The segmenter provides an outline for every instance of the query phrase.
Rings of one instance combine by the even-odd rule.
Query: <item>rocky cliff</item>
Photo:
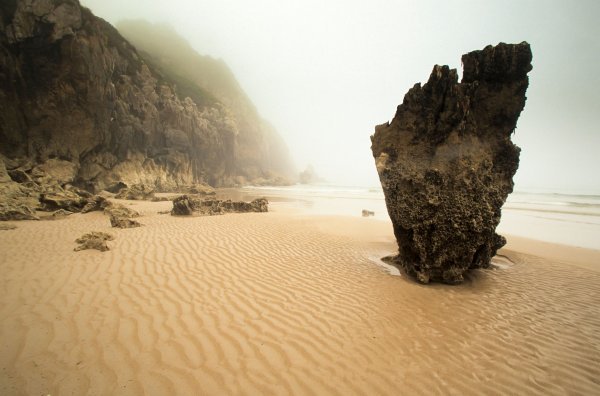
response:
[[[494,232],[500,221],[502,205],[513,188],[512,178],[518,167],[520,150],[510,139],[525,103],[532,57],[528,43],[512,45],[501,44],[463,55],[462,62],[464,69],[462,81],[458,83],[457,71],[446,66],[435,66],[426,85],[416,84],[405,96],[391,123],[377,126],[372,141],[372,149],[398,245],[399,255],[393,260],[421,282],[439,281],[449,283],[460,283],[467,269],[488,267],[497,250],[505,244],[505,239]]]
[[[203,84],[155,60],[149,53],[140,52],[113,27],[84,8],[75,0],[9,0],[0,3],[0,141],[0,150],[9,169],[19,169],[29,172],[37,166],[58,167],[64,172],[62,183],[71,183],[96,191],[117,186],[141,183],[155,186],[160,190],[173,190],[181,186],[204,182],[217,186],[239,184],[255,181],[281,181],[295,172],[285,154],[285,145],[275,131],[262,121],[245,96],[224,64],[220,66],[244,103],[234,102],[220,92],[211,92],[214,86]]]
[[[177,90],[186,96],[190,96],[196,103],[209,103],[217,101],[225,106],[229,111],[230,119],[240,133],[234,147],[237,165],[253,183],[277,182],[277,173],[293,180],[296,176],[287,146],[274,128],[260,116],[255,106],[243,90],[226,64],[221,60],[198,54],[186,40],[181,37],[168,25],[153,24],[142,20],[119,21],[117,29],[128,41],[134,45],[146,62],[175,83]]]

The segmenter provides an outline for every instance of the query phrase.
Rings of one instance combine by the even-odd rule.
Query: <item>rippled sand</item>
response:
[[[73,395],[324,394],[413,394],[600,394],[600,251],[539,245],[527,240],[509,238],[515,250],[503,250],[496,269],[476,272],[463,286],[421,286],[376,264],[378,258],[395,250],[390,224],[371,219],[334,217],[306,217],[286,209],[283,203],[272,205],[273,213],[184,218],[156,214],[171,207],[169,202],[133,204],[144,213],[142,228],[115,230],[101,213],[80,214],[52,222],[19,222],[16,230],[0,232],[0,395]],[[105,231],[115,235],[108,252],[89,251],[73,252],[75,238],[88,231]]]

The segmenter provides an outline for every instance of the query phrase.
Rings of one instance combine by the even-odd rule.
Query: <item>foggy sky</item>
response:
[[[287,142],[299,170],[311,163],[321,175],[333,182],[351,185],[379,185],[370,147],[370,139],[375,125],[390,121],[408,89],[418,82],[426,82],[434,64],[447,64],[460,70],[461,54],[500,42],[515,43],[527,40],[532,46],[533,60],[527,104],[519,120],[514,140],[522,149],[520,167],[515,178],[519,190],[539,188],[576,192],[600,192],[600,133],[598,125],[600,110],[600,74],[597,69],[600,59],[600,1],[503,0],[499,1],[405,1],[379,0],[359,1],[211,0],[81,0],[97,15],[114,24],[123,19],[142,19],[170,24],[200,53],[225,60],[261,114],[274,125]]]

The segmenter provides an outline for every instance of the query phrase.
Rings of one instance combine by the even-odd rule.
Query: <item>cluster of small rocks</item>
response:
[[[86,213],[98,210],[103,210],[109,203],[105,198],[99,195],[94,195],[71,184],[73,180],[72,171],[66,161],[50,160],[43,165],[34,166],[27,160],[20,161],[10,160],[0,157],[0,220],[41,220],[36,211],[51,212],[54,217],[65,216],[75,212]]]

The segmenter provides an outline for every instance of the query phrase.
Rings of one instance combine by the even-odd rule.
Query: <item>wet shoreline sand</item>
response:
[[[600,392],[600,251],[563,246],[508,236],[508,246],[501,250],[497,268],[473,272],[462,286],[420,285],[403,276],[393,276],[373,261],[394,251],[395,243],[389,222],[360,217],[309,216],[282,201],[272,203],[270,213],[185,218],[156,213],[170,208],[170,202],[124,202],[143,213],[141,228],[114,230],[102,213],[77,214],[52,222],[18,222],[16,230],[0,231],[0,291],[0,394],[121,394],[125,395],[204,394],[592,394]],[[106,231],[115,235],[108,252],[89,251],[73,252],[75,238],[88,231]]]

